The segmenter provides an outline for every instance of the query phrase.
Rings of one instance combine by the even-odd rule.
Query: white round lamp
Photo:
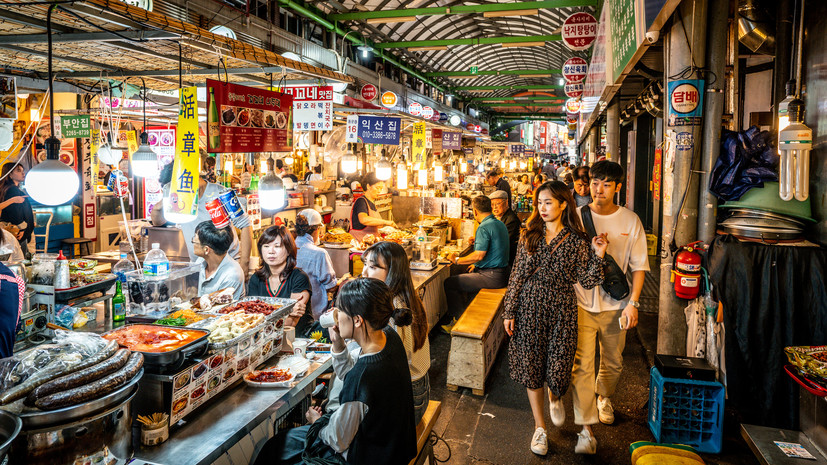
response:
[[[79,184],[78,174],[70,167],[58,159],[61,145],[60,141],[52,136],[45,141],[47,159],[32,168],[27,174],[25,180],[26,190],[33,200],[44,205],[62,205],[72,200],[78,192]]]

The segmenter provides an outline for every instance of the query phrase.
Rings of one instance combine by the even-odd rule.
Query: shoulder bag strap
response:
[[[581,208],[581,215],[584,227],[589,235],[590,240],[597,235],[593,221],[591,211],[588,205],[586,205]]]

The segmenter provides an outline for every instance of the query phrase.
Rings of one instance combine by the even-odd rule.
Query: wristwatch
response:
[[[630,300],[628,303],[637,309],[641,308],[640,307],[640,302],[638,301]]]

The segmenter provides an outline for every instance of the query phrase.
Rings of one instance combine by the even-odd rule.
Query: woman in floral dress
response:
[[[535,423],[535,432],[530,446],[533,453],[544,456],[548,450],[544,416],[544,384],[548,384],[551,419],[556,426],[561,426],[566,418],[561,398],[568,389],[577,342],[577,305],[573,284],[578,281],[587,290],[603,282],[603,258],[608,242],[604,234],[593,238],[590,245],[579,218],[571,192],[563,182],[551,181],[543,184],[535,191],[534,210],[527,223],[527,228],[521,238],[516,259],[505,297],[504,322],[505,330],[511,338],[509,345],[509,366],[512,379],[526,387]]]

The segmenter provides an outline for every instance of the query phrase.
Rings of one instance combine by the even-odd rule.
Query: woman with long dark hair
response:
[[[603,258],[608,242],[604,234],[593,238],[590,245],[577,213],[571,192],[563,182],[551,181],[543,184],[535,190],[534,199],[535,206],[519,244],[517,255],[504,300],[504,327],[511,339],[509,345],[509,366],[512,379],[526,387],[535,423],[535,429],[530,448],[535,454],[546,455],[548,448],[544,413],[544,384],[548,384],[551,419],[555,426],[561,426],[566,418],[561,398],[568,389],[577,343],[577,310],[574,283],[579,282],[584,288],[592,288],[603,281]]]
[[[259,296],[289,298],[298,300],[294,307],[292,312],[285,320],[284,325],[296,327],[296,337],[305,337],[313,322],[312,314],[304,312],[312,294],[312,287],[307,275],[300,269],[296,267],[297,248],[291,234],[284,225],[268,227],[262,234],[257,243],[259,255],[262,261],[260,268],[249,279],[247,287],[247,296]]]
[[[29,252],[28,247],[35,226],[35,222],[33,210],[26,195],[18,186],[25,181],[25,171],[22,165],[11,163],[5,163],[0,171],[0,208],[0,220],[11,224],[20,229],[16,236],[25,255]]]
[[[430,366],[430,348],[428,338],[428,322],[424,307],[415,289],[410,270],[410,265],[406,252],[402,246],[394,242],[384,241],[375,244],[367,249],[362,256],[363,264],[363,276],[383,280],[391,290],[394,308],[406,308],[411,310],[405,319],[392,319],[391,326],[399,333],[404,345],[410,370],[414,398],[415,420],[418,425],[427,408],[430,388],[428,374]]]

